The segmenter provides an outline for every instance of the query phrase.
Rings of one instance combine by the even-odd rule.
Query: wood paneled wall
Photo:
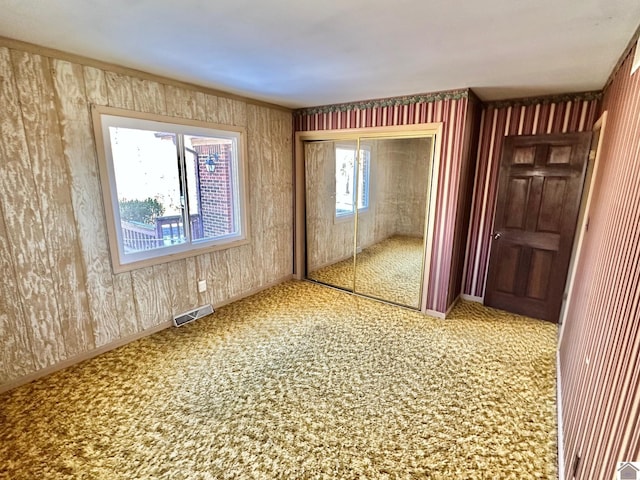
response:
[[[578,263],[574,288],[562,334],[559,354],[562,385],[562,406],[564,430],[565,476],[571,480],[577,455],[581,457],[575,479],[614,479],[617,461],[640,461],[640,71],[631,76],[632,50],[605,91],[602,110],[608,112],[606,128],[603,135],[600,165],[593,190],[588,225]]]
[[[467,232],[464,203],[459,201],[466,195],[465,181],[474,169],[475,147],[468,142],[471,137],[468,130],[473,128],[480,109],[474,107],[474,96],[467,90],[456,91],[327,106],[304,109],[294,112],[294,126],[297,131],[313,131],[333,129],[345,129],[438,122],[443,124],[443,133],[438,184],[436,195],[436,215],[429,284],[427,291],[427,309],[444,314],[460,293],[461,285],[453,280],[463,266],[464,248],[456,249],[456,245],[466,245]]]
[[[499,167],[504,139],[508,135],[527,135],[590,131],[596,119],[599,94],[591,93],[491,103],[482,108],[480,133],[477,150],[477,158],[467,251],[464,272],[463,293],[475,297],[484,297],[485,282],[495,209]]]
[[[0,215],[0,267],[4,273],[0,288],[0,389],[73,359],[89,355],[93,351],[165,325],[175,314],[208,302],[218,305],[289,277],[292,272],[292,113],[166,82],[109,70],[0,45]],[[89,105],[94,104],[247,127],[250,231],[251,244],[117,275],[111,271]],[[197,290],[197,279],[208,279],[208,291],[199,295]]]

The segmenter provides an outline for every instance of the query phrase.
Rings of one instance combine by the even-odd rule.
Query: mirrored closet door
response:
[[[383,137],[363,136],[355,138],[304,142],[306,225],[306,277],[313,281],[420,310],[424,274],[426,237],[434,144],[432,136],[408,137]]]
[[[322,283],[353,292],[355,267],[354,256],[355,226],[352,205],[355,194],[355,167],[357,163],[357,141],[347,141],[339,143],[331,141],[320,141],[305,143],[306,212],[307,248],[307,278]]]

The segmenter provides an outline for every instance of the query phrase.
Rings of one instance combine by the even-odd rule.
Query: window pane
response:
[[[194,241],[201,240],[209,240],[236,235],[240,233],[238,209],[238,201],[237,156],[235,139],[204,136],[185,135],[186,164],[187,182],[188,187],[192,237]]]
[[[182,208],[176,142],[175,134],[147,130],[118,127],[109,127],[110,138],[122,242],[124,255],[142,251],[161,248],[186,242],[184,227],[181,214]]]
[[[355,149],[344,148],[336,147],[336,188],[335,192],[336,206],[336,216],[350,214],[354,213],[355,187]]]

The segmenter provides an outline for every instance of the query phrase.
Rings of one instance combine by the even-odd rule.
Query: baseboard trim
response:
[[[461,297],[460,293],[453,301],[446,311],[445,314],[445,318],[446,318],[457,304],[461,298]]]
[[[446,312],[441,312],[434,310],[427,309],[424,314],[440,319],[446,319],[447,317],[456,305],[461,298],[461,295],[458,295],[453,301],[450,306],[446,309]]]
[[[557,413],[557,446],[558,466],[557,464],[558,472],[558,480],[565,480],[564,469],[565,471],[564,458],[564,447],[563,428],[562,405],[561,375],[559,349],[556,354],[556,385],[557,393],[556,391]]]
[[[433,310],[427,309],[425,312],[426,315],[440,319],[445,319],[446,317],[446,313],[441,312]]]
[[[294,274],[289,274],[273,282],[268,283],[264,285],[250,290],[220,302],[218,302],[213,305],[216,309],[235,302],[253,295],[267,289],[280,284],[287,281],[294,279]]]
[[[119,339],[86,352],[80,354],[34,372],[25,376],[20,377],[0,386],[0,394],[13,389],[74,365],[83,361],[88,360],[102,354],[125,345],[141,338],[151,335],[167,328],[173,325],[173,321],[166,321],[148,329],[136,333]]]
[[[476,296],[464,294],[461,294],[460,297],[462,300],[479,303],[483,304],[485,302],[484,301],[483,297]]]
[[[13,380],[0,386],[0,394],[8,391],[53,373],[120,347],[137,340],[146,337],[173,326],[173,322],[170,320],[150,328],[116,340],[92,350],[64,360],[55,364],[22,377]],[[214,304],[214,308],[219,308],[255,294],[261,291],[292,279],[294,274],[289,274],[282,278],[225,300]]]

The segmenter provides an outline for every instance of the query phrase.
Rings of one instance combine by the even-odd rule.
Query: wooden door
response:
[[[506,137],[500,168],[496,211],[484,304],[504,310],[550,321],[557,322],[561,308],[576,225],[587,162],[591,133]]]

